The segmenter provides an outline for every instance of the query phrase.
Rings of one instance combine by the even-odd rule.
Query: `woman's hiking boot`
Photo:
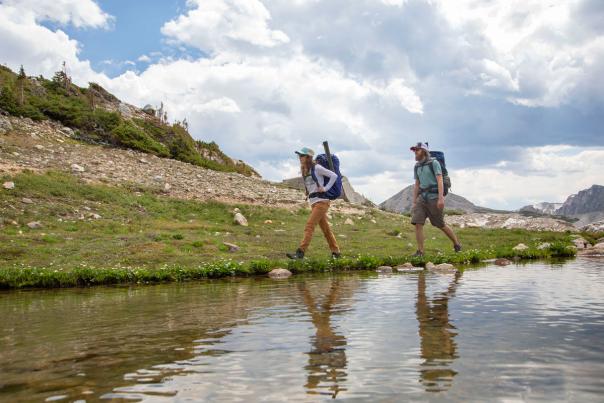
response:
[[[414,257],[424,257],[424,253],[418,250],[411,256]]]
[[[286,253],[286,255],[288,258],[296,260],[297,259],[303,259],[304,257],[304,251],[303,251],[299,248],[298,248],[295,253]]]
[[[456,244],[455,246],[454,244],[454,249],[456,253],[461,251],[462,249],[462,245],[460,244]]]
[[[339,252],[332,252],[332,259],[340,259],[341,257],[341,253]]]

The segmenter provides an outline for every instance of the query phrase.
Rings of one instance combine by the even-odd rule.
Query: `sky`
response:
[[[487,208],[512,209],[542,201],[561,202],[569,195],[604,181],[604,0],[455,0],[63,0],[0,0],[0,63],[16,70],[22,64],[29,75],[52,76],[64,60],[75,83],[83,86],[96,81],[124,101],[139,106],[165,104],[171,120],[187,119],[193,138],[217,142],[229,156],[248,162],[270,181],[296,176],[299,170],[294,150],[306,145],[319,151],[325,139],[341,160],[341,169],[356,189],[378,204],[413,182],[413,158],[408,146],[426,140],[432,149],[445,151],[453,192]]]

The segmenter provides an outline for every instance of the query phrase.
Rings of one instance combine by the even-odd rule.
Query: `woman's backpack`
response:
[[[342,194],[342,176],[340,172],[340,165],[339,158],[335,155],[331,153],[331,157],[333,164],[333,170],[338,176],[334,184],[324,195],[327,199],[332,200],[338,199]],[[326,154],[320,154],[315,158],[316,162],[325,168],[331,170],[329,163],[328,158]],[[320,186],[324,186],[328,183],[329,179],[325,177],[325,182],[321,185],[318,183],[318,179],[316,175],[313,167],[311,174],[314,181]]]

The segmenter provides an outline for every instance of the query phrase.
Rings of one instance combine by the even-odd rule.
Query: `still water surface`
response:
[[[579,259],[561,264],[540,263],[502,268],[490,266],[454,274],[427,273],[382,275],[363,273],[296,276],[286,280],[242,279],[150,286],[14,292],[0,292],[0,401],[150,401],[309,401],[338,399],[350,401],[604,401],[604,260]]]

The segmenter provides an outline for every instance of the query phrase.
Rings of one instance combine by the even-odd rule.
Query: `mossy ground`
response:
[[[324,239],[318,228],[304,262],[288,262],[284,257],[284,252],[296,250],[309,210],[301,209],[296,211],[262,206],[242,205],[236,206],[213,202],[184,201],[161,196],[148,189],[87,184],[68,174],[52,172],[45,174],[23,173],[12,177],[4,176],[0,181],[14,180],[16,187],[12,190],[0,189],[0,215],[4,222],[0,232],[0,287],[9,288],[25,286],[68,286],[88,284],[179,280],[237,274],[264,273],[275,267],[288,267],[295,271],[374,268],[382,264],[404,263],[415,250],[414,232],[408,217],[373,210],[362,218],[336,213],[332,214],[332,225],[345,258],[338,262],[332,262]],[[519,230],[455,229],[464,245],[464,253],[454,254],[450,243],[441,231],[426,225],[426,259],[413,261],[418,265],[428,261],[460,263],[476,262],[487,258],[516,256],[512,248],[521,241],[531,248],[521,255],[526,258],[574,255],[569,248],[570,234]],[[232,211],[237,206],[250,222],[248,227],[234,225]],[[223,242],[233,243],[242,248],[237,252],[229,252]],[[39,229],[30,229],[25,224],[39,220],[44,226]],[[543,241],[554,245],[545,251],[536,248]],[[344,224],[347,218],[353,218],[355,225]],[[89,218],[93,214],[101,215],[100,219]],[[24,198],[31,199],[33,203],[23,203]],[[11,224],[13,220],[19,223],[18,227]]]

